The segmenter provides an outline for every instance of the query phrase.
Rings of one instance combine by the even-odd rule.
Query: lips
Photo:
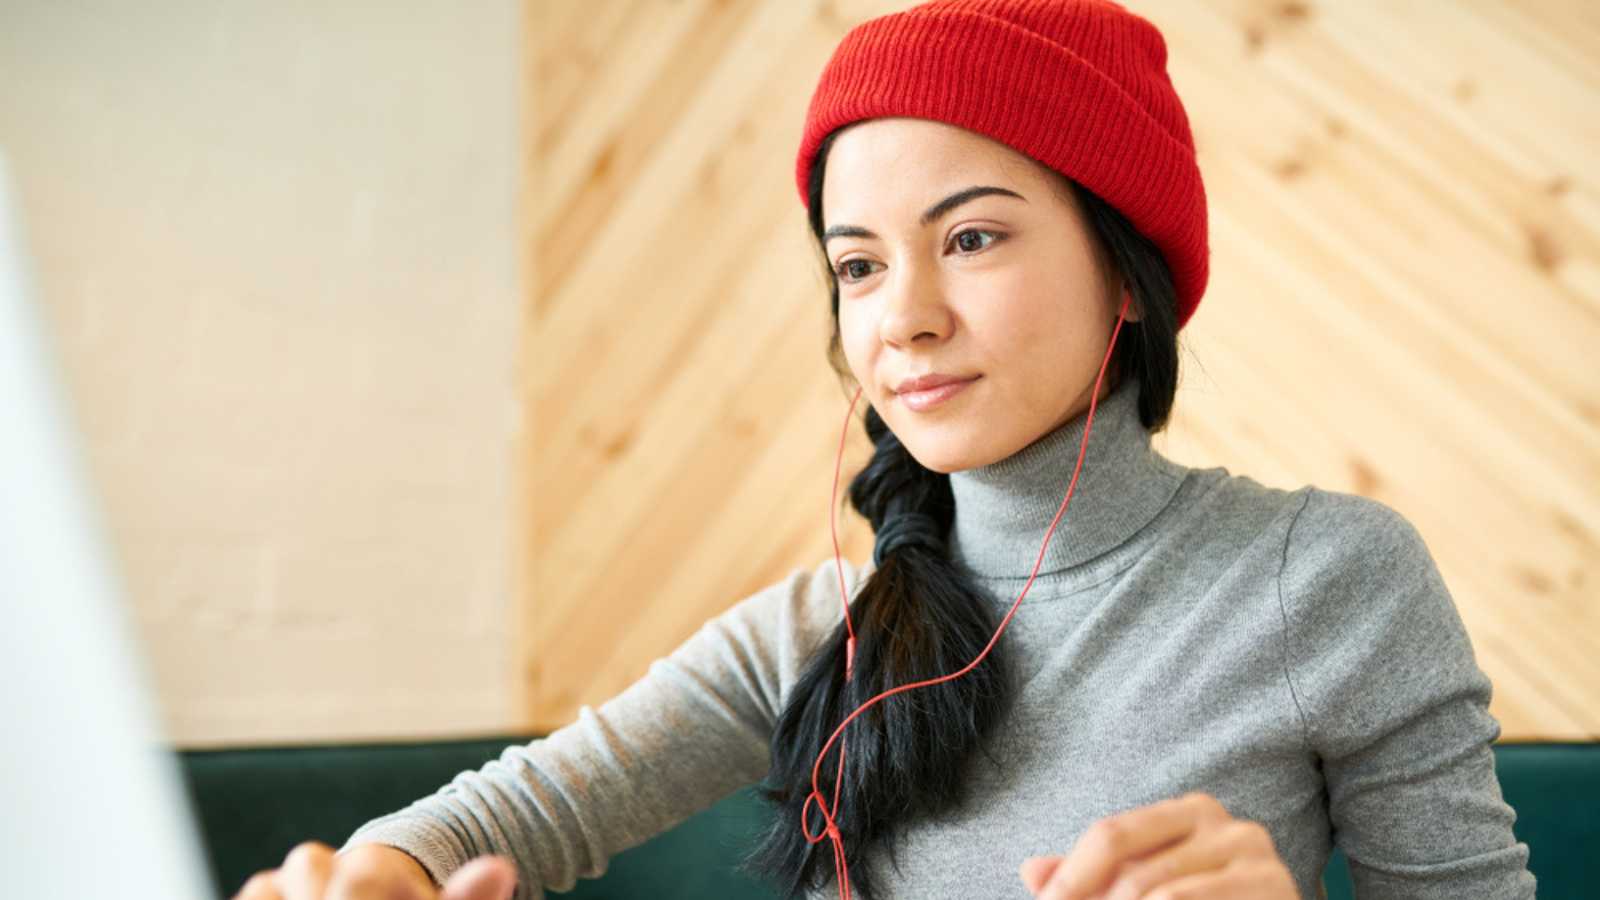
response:
[[[896,392],[902,394],[933,389],[943,385],[974,380],[977,376],[963,376],[939,373],[932,373],[903,381],[896,388]]]
[[[968,379],[955,378],[928,379],[929,383],[938,381],[937,386],[920,390],[909,390],[897,393],[897,399],[909,409],[919,413],[925,413],[941,407],[955,397],[965,392],[968,386],[980,379],[976,376]]]

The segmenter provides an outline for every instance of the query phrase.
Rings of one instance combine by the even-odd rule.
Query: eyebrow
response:
[[[922,227],[926,227],[960,205],[983,196],[992,195],[1010,196],[1028,202],[1020,194],[1005,188],[994,186],[973,186],[952,194],[932,206],[921,215],[919,223]],[[823,245],[835,237],[858,237],[878,240],[878,235],[868,229],[852,225],[836,225],[827,229],[823,237]]]

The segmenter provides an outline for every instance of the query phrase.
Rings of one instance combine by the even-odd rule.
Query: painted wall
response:
[[[39,282],[70,373],[70,386],[173,739],[185,747],[495,732],[511,727],[520,707],[513,670],[517,443],[522,425],[515,369],[522,306],[517,247],[521,9],[513,2],[379,4],[216,4],[167,0],[146,4],[13,0],[0,7],[0,141],[13,160]]]

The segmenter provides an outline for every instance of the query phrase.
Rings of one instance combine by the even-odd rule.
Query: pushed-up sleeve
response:
[[[1480,667],[1457,608],[1420,533],[1406,518],[1383,503],[1357,495],[1310,488],[1287,533],[1279,590],[1286,623],[1287,678],[1302,715],[1309,743],[1321,760],[1334,839],[1346,855],[1358,898],[1533,898],[1536,880],[1526,866],[1530,849],[1513,836],[1514,811],[1503,799],[1491,746],[1502,730],[1489,711],[1492,684]]]
[[[770,767],[769,739],[788,692],[808,657],[842,615],[838,572],[832,558],[810,571],[799,568],[708,621],[669,655],[653,661],[643,677],[598,707],[582,706],[574,722],[526,744],[511,746],[477,771],[463,771],[433,794],[359,826],[338,852],[371,842],[396,847],[415,857],[438,885],[478,855],[497,854],[513,859],[519,872],[515,900],[543,900],[545,890],[568,891],[578,879],[600,877],[614,855],[667,830],[738,789],[764,778]],[[851,594],[860,573],[846,560],[843,577]]]

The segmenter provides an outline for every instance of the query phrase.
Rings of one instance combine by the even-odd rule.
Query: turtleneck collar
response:
[[[1072,500],[1056,528],[1039,569],[1039,575],[1078,567],[1125,543],[1168,504],[1189,469],[1158,454],[1138,414],[1139,380],[1129,377],[1096,404],[1087,450]],[[977,576],[1026,578],[1033,570],[1044,536],[1067,491],[1082,442],[1088,410],[1005,459],[988,465],[950,473],[956,511],[949,539],[951,557]]]

